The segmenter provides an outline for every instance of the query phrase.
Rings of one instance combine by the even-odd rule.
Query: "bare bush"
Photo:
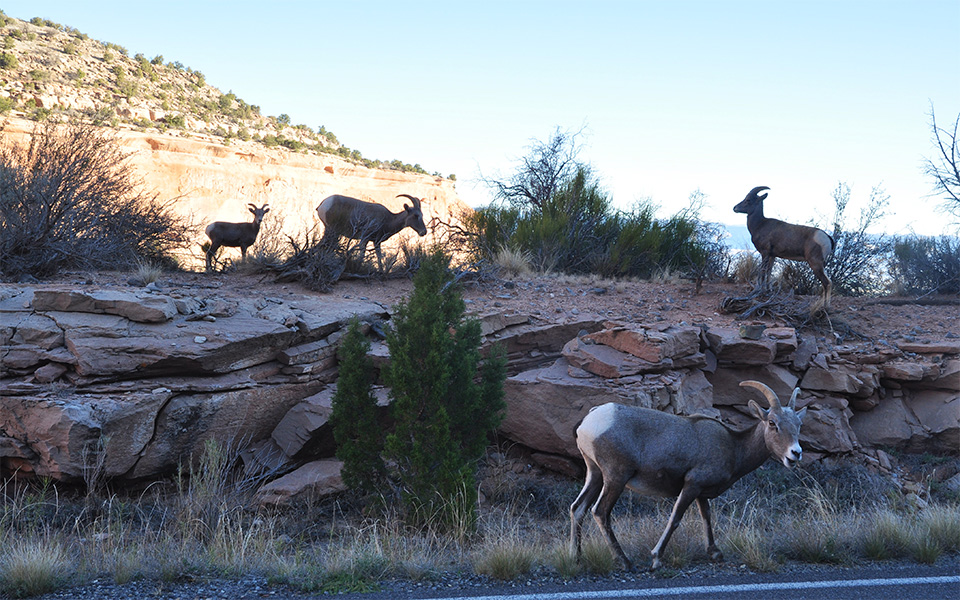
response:
[[[116,143],[114,135],[88,124],[74,122],[64,125],[46,121],[37,125],[29,142],[0,148],[0,268],[4,277],[17,278],[29,275],[40,277],[50,276],[69,268],[102,269],[129,268],[144,260],[168,266],[176,266],[175,252],[186,248],[191,238],[191,224],[171,211],[173,200],[161,201],[140,191],[131,165]]]
[[[277,281],[285,282],[298,281],[309,289],[325,292],[329,291],[344,271],[349,250],[342,243],[332,244],[321,244],[315,232],[307,232],[302,240],[288,238],[291,249],[284,263],[271,268],[277,275]]]
[[[935,193],[942,194],[942,208],[945,213],[960,220],[960,161],[958,161],[958,141],[957,134],[960,123],[960,114],[954,121],[952,129],[938,126],[933,108],[931,104],[930,115],[930,123],[933,134],[932,141],[937,150],[937,154],[933,159],[927,158],[924,163],[924,171],[934,182]]]
[[[833,283],[833,291],[839,295],[852,296],[861,296],[881,293],[887,282],[885,268],[890,248],[890,240],[883,234],[871,233],[878,220],[884,216],[890,197],[880,185],[872,188],[866,205],[859,213],[859,217],[852,227],[848,220],[848,210],[851,199],[851,189],[846,183],[840,182],[832,193],[835,209],[832,226],[829,230],[835,242],[835,250],[832,258],[828,263],[826,271]],[[780,272],[779,282],[781,287],[794,290],[797,294],[810,295],[817,294],[821,285],[810,270],[783,267]]]
[[[934,237],[911,236],[895,239],[890,269],[898,288],[895,292],[903,294],[960,294],[960,240],[946,236]]]

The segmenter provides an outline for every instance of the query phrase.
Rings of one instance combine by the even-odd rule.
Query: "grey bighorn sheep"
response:
[[[399,213],[394,213],[382,205],[342,195],[332,195],[321,201],[316,210],[325,228],[321,243],[336,242],[341,236],[360,241],[361,252],[365,252],[368,243],[373,241],[378,261],[378,268],[382,273],[382,257],[381,244],[406,227],[412,227],[422,238],[427,232],[419,198],[406,194],[400,194],[396,197],[406,197],[412,201],[412,206],[405,204]]]
[[[586,463],[587,474],[584,486],[570,508],[571,522],[570,553],[579,560],[581,552],[582,522],[589,508],[612,550],[626,569],[633,568],[612,531],[610,520],[611,511],[626,487],[642,495],[677,498],[665,530],[652,551],[652,568],[658,568],[664,548],[690,504],[696,500],[702,519],[708,554],[715,560],[722,560],[722,554],[714,542],[709,503],[742,477],[756,469],[773,454],[789,469],[801,460],[802,450],[798,440],[800,425],[807,408],[795,411],[795,403],[799,388],[795,389],[787,406],[782,407],[776,393],[762,382],[742,381],[739,386],[754,388],[762,392],[771,407],[766,411],[751,399],[747,406],[761,421],[740,432],[710,417],[700,416],[685,417],[644,408],[608,403],[591,409],[576,430],[577,445]]]
[[[242,258],[245,258],[246,251],[255,241],[258,235],[263,217],[269,210],[268,203],[259,208],[249,202],[248,209],[254,216],[253,221],[248,223],[238,223],[217,221],[207,226],[205,232],[211,243],[206,252],[206,269],[210,271],[212,261],[220,247],[240,247]]]
[[[775,258],[807,262],[822,285],[823,289],[821,302],[824,307],[829,310],[832,284],[825,272],[825,265],[835,250],[835,240],[823,230],[814,227],[792,224],[776,219],[766,218],[763,213],[763,202],[767,195],[758,193],[771,188],[759,186],[752,189],[743,200],[734,207],[734,212],[747,214],[747,225],[753,244],[762,257],[760,272],[757,283],[758,288],[769,286],[769,280]]]

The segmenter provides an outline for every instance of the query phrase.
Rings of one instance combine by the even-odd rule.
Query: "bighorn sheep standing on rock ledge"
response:
[[[407,194],[400,194],[396,197],[407,197],[413,202],[412,206],[404,204],[403,210],[398,213],[393,213],[383,205],[363,201],[343,195],[332,195],[324,199],[317,207],[317,213],[325,228],[322,243],[336,241],[341,236],[360,241],[361,252],[365,252],[368,242],[373,241],[378,260],[378,268],[382,272],[382,258],[381,243],[407,227],[411,227],[422,237],[428,232],[423,219],[420,199]]]
[[[232,247],[240,247],[242,258],[245,258],[246,249],[254,243],[259,232],[261,223],[265,213],[269,212],[268,203],[259,208],[250,202],[247,209],[254,215],[254,219],[251,223],[214,222],[206,227],[205,232],[212,242],[206,252],[206,268],[208,272],[211,268],[212,260],[221,246]]]
[[[774,259],[778,257],[796,261],[806,261],[810,266],[823,287],[822,303],[825,309],[829,309],[832,284],[825,272],[825,265],[835,250],[835,242],[831,236],[822,230],[815,227],[791,224],[776,219],[766,218],[763,213],[763,202],[768,194],[758,195],[761,191],[770,189],[765,186],[759,186],[752,189],[743,200],[734,207],[734,212],[747,214],[747,224],[753,244],[762,257],[758,287],[768,286]]]
[[[739,384],[761,390],[771,407],[766,411],[751,399],[747,405],[761,421],[744,431],[735,431],[717,420],[702,416],[683,417],[649,409],[609,403],[591,409],[576,430],[577,445],[586,463],[586,480],[581,492],[571,506],[571,553],[579,560],[581,549],[582,521],[589,507],[608,543],[626,570],[632,567],[610,527],[610,513],[626,487],[646,496],[677,497],[668,524],[652,552],[654,569],[658,568],[663,550],[690,504],[696,499],[702,518],[708,553],[715,561],[723,558],[715,544],[710,518],[709,499],[717,497],[739,479],[756,469],[773,454],[788,468],[800,461],[802,452],[798,439],[801,420],[807,410],[794,411],[799,387],[795,389],[787,407],[782,407],[776,393],[763,383],[750,380]]]

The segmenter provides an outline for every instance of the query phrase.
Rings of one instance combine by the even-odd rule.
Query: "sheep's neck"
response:
[[[758,229],[766,219],[764,215],[762,204],[753,210],[747,215],[747,220],[748,230],[752,232]]]
[[[764,434],[764,423],[760,421],[752,427],[737,435],[738,439],[736,446],[738,450],[737,470],[736,479],[750,473],[764,463],[770,457],[770,452],[766,445]]]

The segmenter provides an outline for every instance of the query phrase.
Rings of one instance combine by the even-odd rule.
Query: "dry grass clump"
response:
[[[912,528],[908,522],[890,508],[880,508],[871,517],[866,519],[859,540],[859,551],[864,557],[875,560],[883,560],[904,557],[907,553],[911,542]]]
[[[494,264],[506,275],[519,277],[532,275],[534,271],[532,264],[533,260],[529,251],[518,250],[506,247],[497,251],[493,258]]]
[[[540,559],[543,553],[536,537],[529,535],[521,529],[523,507],[510,503],[502,512],[492,513],[482,523],[482,540],[475,547],[470,558],[475,572],[500,580],[513,580],[528,573]]]
[[[65,547],[57,541],[40,538],[18,540],[0,551],[0,590],[11,597],[17,598],[40,595],[51,592],[66,586],[73,571],[69,554]]]

